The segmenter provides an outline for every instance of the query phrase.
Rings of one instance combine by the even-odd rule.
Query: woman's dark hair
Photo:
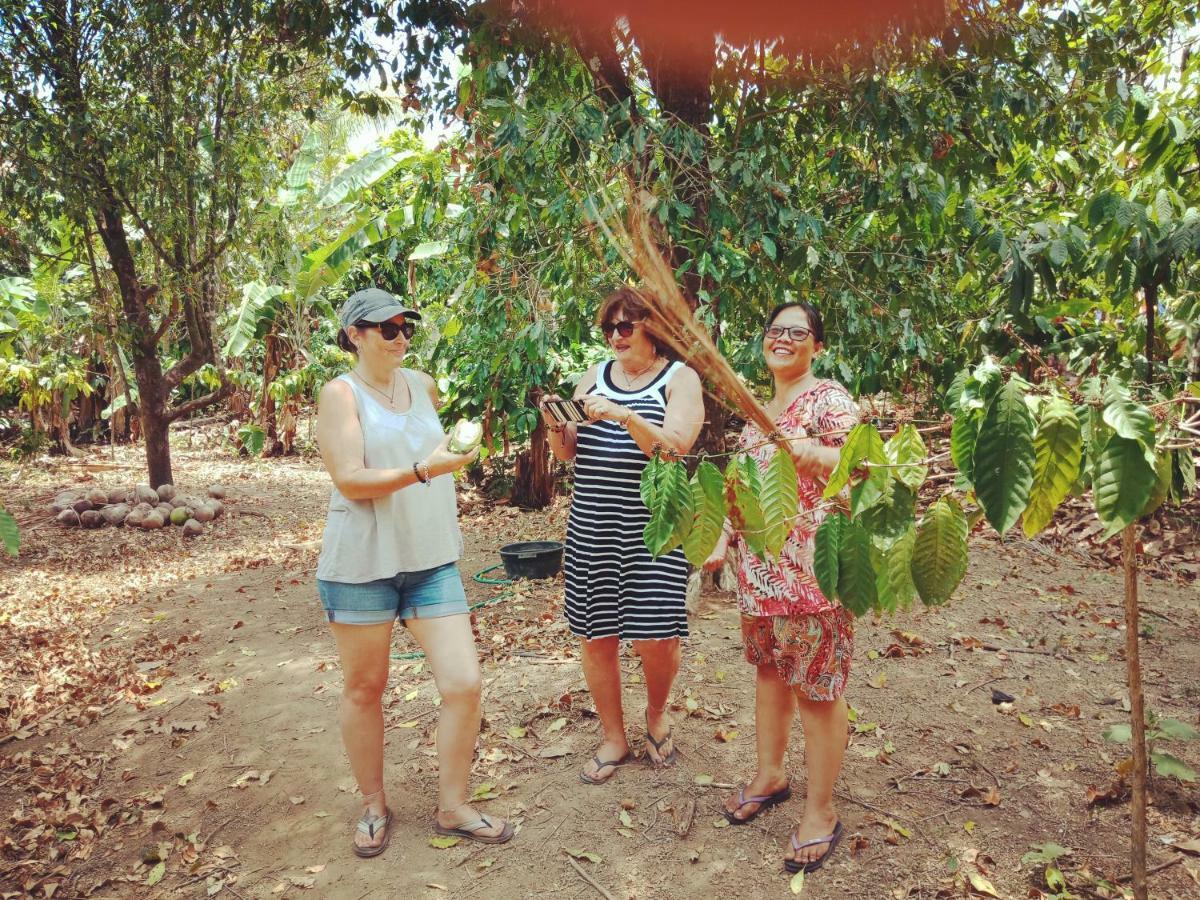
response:
[[[765,323],[764,330],[772,325],[781,313],[791,308],[798,308],[804,311],[814,338],[817,343],[824,343],[824,331],[822,317],[816,307],[805,301],[789,301],[780,304],[773,309]]]
[[[644,290],[627,286],[623,286],[610,294],[603,300],[597,316],[597,325],[602,327],[612,321],[618,313],[623,313],[628,321],[643,321],[647,335],[651,341],[657,355],[674,360],[675,355],[667,344],[660,338],[656,329],[656,321],[652,308],[646,300]]]
[[[346,330],[343,328],[338,331],[336,338],[336,343],[338,347],[344,351],[357,355],[357,348],[350,340]]]

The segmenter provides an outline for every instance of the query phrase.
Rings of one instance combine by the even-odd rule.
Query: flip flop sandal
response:
[[[668,734],[659,740],[655,739],[650,732],[647,720],[647,726],[645,738],[653,747],[656,753],[661,754],[661,748],[668,740],[672,740],[672,749],[666,756],[657,761],[650,760],[651,764],[657,767],[667,767],[673,765],[677,756],[677,749],[673,742],[673,725],[669,729]]]
[[[836,848],[844,833],[842,822],[838,821],[832,833],[825,837],[812,839],[802,842],[797,842],[794,831],[790,838],[793,849],[798,851],[807,847],[825,843],[829,845],[826,851],[816,859],[806,863],[802,863],[794,859],[784,859],[785,870],[793,874],[802,870],[806,873],[814,872],[820,869]]]
[[[435,819],[434,828],[437,833],[444,836],[459,837],[487,844],[500,844],[508,842],[515,835],[515,830],[510,822],[505,822],[502,832],[497,835],[481,835],[477,833],[480,829],[493,827],[493,822],[484,815],[478,819],[452,828],[448,828],[441,825]]]
[[[779,791],[768,795],[746,797],[744,793],[745,787],[739,789],[737,808],[732,812],[727,809],[722,810],[724,817],[732,825],[741,825],[749,823],[769,808],[773,806],[789,800],[792,796],[789,784]],[[760,804],[757,809],[744,817],[737,817],[736,812],[746,805],[752,803]]]
[[[620,767],[628,761],[630,755],[628,752],[617,760],[609,761],[602,760],[597,756],[593,756],[592,760],[597,766],[596,770],[597,774],[603,769],[607,767],[613,767],[614,771],[608,775],[601,778],[591,775],[584,771],[579,772],[579,778],[583,783],[591,785],[600,785],[608,782],[616,773],[616,768]]]
[[[392,813],[389,807],[383,816],[378,816],[365,811],[358,822],[356,828],[356,832],[362,832],[372,841],[381,830],[384,838],[378,845],[372,846],[361,845],[352,839],[352,848],[355,854],[361,858],[371,858],[379,855],[387,848],[390,840],[390,826],[392,818]]]

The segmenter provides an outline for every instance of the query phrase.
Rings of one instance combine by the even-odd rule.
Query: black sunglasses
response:
[[[406,339],[411,340],[416,330],[415,324],[407,320],[401,323],[396,323],[389,320],[377,323],[362,320],[354,324],[358,329],[375,328],[379,330],[382,338],[386,341],[393,341],[402,333]]]
[[[607,322],[601,325],[601,329],[606,338],[611,338],[614,331],[622,337],[630,337],[633,333],[638,322],[622,321],[620,322]]]

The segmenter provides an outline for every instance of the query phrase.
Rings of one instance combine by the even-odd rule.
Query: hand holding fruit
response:
[[[430,478],[456,471],[464,467],[476,459],[479,455],[479,448],[477,444],[471,451],[464,453],[455,453],[451,448],[452,435],[447,435],[438,446],[424,461],[429,470]]]

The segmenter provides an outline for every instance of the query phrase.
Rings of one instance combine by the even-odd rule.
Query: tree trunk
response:
[[[259,424],[265,433],[264,456],[278,456],[282,452],[279,440],[276,403],[269,390],[281,368],[281,341],[272,324],[271,330],[265,337],[265,353],[264,357]]]
[[[538,423],[531,436],[529,448],[520,452],[517,457],[512,502],[519,507],[531,509],[542,509],[549,505],[554,499],[554,483],[551,465],[551,458],[544,420],[539,416]]]
[[[1157,311],[1158,295],[1158,285],[1156,281],[1152,281],[1144,286],[1144,301],[1146,324],[1145,352],[1147,369],[1146,380],[1148,385],[1153,386],[1154,370],[1154,359],[1153,354],[1155,331],[1155,316]]]
[[[1144,697],[1142,686],[1139,653],[1139,617],[1137,571],[1137,550],[1138,528],[1137,523],[1130,523],[1122,533],[1122,557],[1125,585],[1124,603],[1125,611],[1125,652],[1130,699],[1131,733],[1133,756],[1132,781],[1131,879],[1135,900],[1147,900],[1146,844],[1147,838],[1147,756]]]

